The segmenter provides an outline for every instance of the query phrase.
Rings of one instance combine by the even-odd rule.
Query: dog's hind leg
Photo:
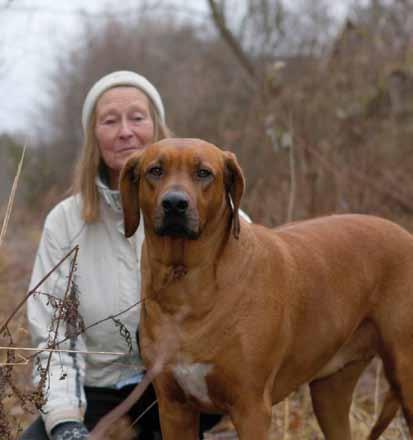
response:
[[[314,411],[322,431],[326,439],[331,440],[351,440],[351,430],[349,417],[349,413],[354,389],[360,376],[370,361],[371,360],[363,360],[350,363],[340,370],[325,378],[315,380],[310,383],[310,388]]]
[[[413,375],[412,371],[413,357],[413,341],[410,337],[408,341],[403,342],[401,337],[397,342],[397,346],[391,353],[390,357],[384,356],[383,362],[387,378],[393,389],[399,402],[400,402],[407,425],[409,429],[410,435],[413,439]],[[396,401],[394,401],[394,406],[396,406]]]
[[[377,440],[380,436],[386,429],[395,416],[397,412],[400,407],[400,402],[395,394],[391,388],[386,394],[381,412],[370,433],[368,440]]]
[[[410,437],[413,438],[413,329],[412,311],[413,303],[413,296],[404,289],[399,290],[395,289],[392,291],[395,292],[391,298],[392,303],[396,304],[393,313],[388,313],[389,304],[384,302],[375,317],[380,336],[379,352],[383,362],[384,371],[388,381],[394,393],[400,404],[410,433]]]

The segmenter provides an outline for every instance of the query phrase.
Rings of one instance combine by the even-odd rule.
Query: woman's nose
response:
[[[119,133],[119,137],[123,139],[124,138],[128,138],[132,136],[133,134],[133,132],[131,127],[128,121],[123,119],[121,122],[120,130]]]

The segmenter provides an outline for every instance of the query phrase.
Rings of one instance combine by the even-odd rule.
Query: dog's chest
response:
[[[204,404],[208,405],[212,403],[208,392],[208,388],[206,380],[207,375],[212,371],[214,365],[203,363],[182,363],[180,364],[176,364],[172,369],[173,376],[186,395]]]

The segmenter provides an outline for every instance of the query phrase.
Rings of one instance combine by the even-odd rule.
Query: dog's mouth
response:
[[[155,222],[155,233],[160,236],[165,237],[178,238],[182,238],[192,240],[196,240],[199,236],[199,229],[196,221],[191,220],[187,216],[171,215],[165,215],[161,217],[163,218]]]

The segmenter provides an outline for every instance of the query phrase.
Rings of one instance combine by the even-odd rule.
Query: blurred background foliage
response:
[[[177,136],[204,138],[236,153],[246,174],[248,187],[243,206],[256,221],[274,226],[289,220],[339,212],[361,212],[381,215],[412,226],[413,202],[413,186],[409,185],[413,169],[412,141],[413,137],[413,3],[409,0],[353,2],[346,20],[337,20],[327,0],[294,2],[294,8],[279,0],[245,0],[242,7],[234,0],[207,0],[209,14],[203,22],[179,21],[172,12],[155,15],[143,8],[129,20],[120,20],[111,14],[98,22],[82,17],[82,32],[69,48],[65,45],[59,52],[54,73],[49,79],[50,101],[32,112],[37,135],[22,176],[19,201],[42,213],[69,191],[72,169],[82,142],[80,119],[82,102],[89,87],[103,74],[120,69],[136,70],[149,78],[158,87],[166,105],[168,124]],[[2,169],[0,187],[0,202],[5,202],[23,142],[20,137],[2,133],[0,150]]]

